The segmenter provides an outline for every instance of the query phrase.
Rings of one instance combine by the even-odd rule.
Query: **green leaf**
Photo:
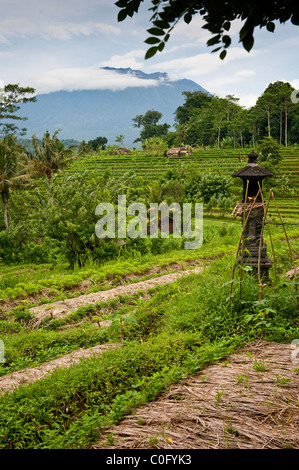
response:
[[[210,46],[214,45],[220,42],[221,35],[219,34],[218,34],[207,41],[207,45]]]
[[[244,320],[246,324],[247,323],[248,323],[252,320],[253,316],[254,315],[249,315],[247,316],[246,316]]]
[[[164,48],[165,47],[165,43],[163,42],[162,41],[158,47],[158,50],[161,52]]]
[[[242,265],[238,265],[239,269],[243,271],[248,272],[253,270],[251,266],[247,265],[243,266]]]
[[[242,42],[245,37],[249,34],[250,34],[250,25],[247,24],[247,21],[241,29],[239,35],[240,42]]]
[[[147,38],[144,42],[148,44],[156,44],[160,42],[160,39],[156,37],[151,37]]]
[[[127,16],[127,11],[124,9],[123,9],[119,11],[118,16],[117,18],[119,22],[124,21]]]
[[[229,31],[230,27],[231,27],[231,23],[228,21],[227,21],[223,24],[223,28],[227,31]]]
[[[221,49],[221,45],[220,47],[218,47],[212,50],[212,52],[217,52]]]
[[[250,36],[246,36],[243,40],[242,42],[245,49],[246,49],[249,53],[252,48],[254,43],[254,39],[252,35]]]
[[[145,59],[148,59],[155,55],[158,50],[158,47],[154,46],[154,47],[149,48],[146,53],[145,55]]]
[[[295,25],[299,25],[299,16],[298,12],[296,12],[292,15],[291,22]]]
[[[162,29],[158,28],[151,28],[147,30],[148,33],[154,36],[159,36],[164,35],[164,31]]]
[[[226,57],[227,53],[226,49],[225,51],[224,49],[220,54],[219,56],[222,61],[225,57]]]
[[[184,15],[184,19],[185,23],[189,24],[191,22],[192,18],[192,14],[189,12]]]
[[[222,41],[225,45],[225,47],[229,47],[231,43],[231,37],[227,35],[225,35],[222,37]]]
[[[162,20],[157,20],[152,23],[159,28],[164,29],[168,29],[170,26],[171,25],[167,22]]]
[[[130,10],[128,7],[127,11],[127,15],[131,17],[133,17],[134,13],[134,10],[130,8]]]
[[[273,22],[269,22],[266,26],[267,30],[270,32],[274,32],[275,28],[275,24]]]
[[[266,311],[267,315],[269,313],[277,314],[277,311],[273,309],[269,308],[267,308]]]

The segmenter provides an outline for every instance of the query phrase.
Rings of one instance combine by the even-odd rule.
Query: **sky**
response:
[[[148,73],[159,72],[166,72],[171,79],[184,78],[193,80],[211,93],[221,97],[231,94],[240,99],[239,104],[247,108],[254,105],[256,100],[270,83],[278,80],[287,81],[299,89],[299,63],[298,59],[299,35],[299,27],[288,23],[281,26],[278,22],[274,34],[262,29],[256,29],[254,48],[249,54],[238,41],[238,34],[241,23],[238,19],[233,23],[230,31],[232,43],[224,60],[220,59],[218,53],[212,53],[206,42],[211,36],[208,31],[202,28],[203,21],[199,15],[194,16],[189,26],[182,21],[176,25],[164,50],[150,59],[144,59],[147,46],[143,41],[150,35],[145,31],[151,27],[150,20],[151,13],[148,9],[151,5],[150,1],[146,0],[140,9],[139,14],[122,22],[117,22],[118,9],[111,0],[20,0],[1,0],[0,33],[0,88],[9,83],[18,83],[23,86],[33,86],[38,94],[61,90],[90,89],[110,89],[117,90],[132,86],[150,86],[156,83],[100,69],[105,66],[116,67],[128,67]]]

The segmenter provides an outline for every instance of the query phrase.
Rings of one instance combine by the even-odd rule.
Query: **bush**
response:
[[[171,180],[166,183],[165,184],[163,190],[163,195],[166,199],[168,204],[170,204],[173,202],[177,202],[181,204],[184,202],[185,198],[185,188],[183,184],[182,185],[179,181],[173,180]]]
[[[259,149],[259,161],[262,162],[269,162],[269,163],[274,165],[278,164],[281,160],[282,159],[282,155],[280,153],[280,147],[278,143],[274,138],[270,137],[266,137],[260,142]]]
[[[212,198],[216,198],[222,197],[227,198],[231,196],[231,192],[230,188],[232,181],[230,177],[223,176],[216,174],[209,173],[207,174],[199,175],[195,178],[190,181],[187,185],[186,190],[187,197],[192,201],[197,202],[201,201],[205,204],[209,204]]]
[[[168,149],[168,144],[163,138],[156,136],[146,139],[143,143],[143,150],[147,152],[152,154],[154,156],[165,156],[166,153]]]

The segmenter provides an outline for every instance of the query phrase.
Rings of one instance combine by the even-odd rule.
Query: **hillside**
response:
[[[133,142],[139,135],[139,130],[133,127],[132,119],[139,114],[143,114],[150,109],[154,109],[162,113],[161,123],[166,122],[172,125],[174,121],[174,111],[184,102],[183,91],[206,91],[198,84],[190,80],[185,79],[172,81],[165,73],[158,73],[147,74],[141,71],[128,69],[117,69],[105,67],[104,70],[110,70],[116,73],[133,75],[140,80],[155,80],[156,86],[137,86],[114,91],[109,89],[91,90],[58,91],[37,96],[37,102],[24,105],[20,115],[29,117],[25,125],[27,129],[27,138],[35,134],[40,138],[47,129],[51,132],[61,128],[60,138],[65,139],[87,140],[102,136],[107,137],[109,145],[115,143],[115,136],[121,134],[125,135],[125,146],[133,147]]]
[[[298,359],[290,347],[299,336],[296,284],[285,275],[293,266],[284,231],[275,214],[264,235],[273,264],[269,284],[262,284],[262,293],[257,278],[242,268],[232,275],[241,229],[240,219],[231,217],[229,213],[205,212],[202,247],[186,251],[175,238],[138,240],[130,252],[128,237],[126,246],[117,246],[114,257],[89,259],[86,265],[70,267],[50,238],[42,240],[34,210],[34,193],[22,191],[19,200],[18,223],[26,225],[21,237],[34,225],[34,242],[26,245],[22,252],[28,251],[27,262],[0,260],[0,336],[4,361],[0,362],[0,449],[148,449],[156,453],[158,449],[180,449],[219,448],[298,449]],[[124,156],[96,154],[78,158],[62,173],[44,184],[45,198],[42,193],[43,185],[37,190],[38,200],[42,201],[43,227],[50,217],[51,230],[57,225],[64,238],[71,233],[78,233],[86,245],[89,241],[88,212],[82,204],[89,195],[93,209],[97,201],[88,185],[86,193],[79,193],[84,184],[83,173],[89,183],[94,175],[97,186],[108,169],[111,174],[102,189],[112,191],[112,178],[132,171],[149,184],[168,170],[180,169],[184,165],[228,175],[247,162],[238,160],[238,150],[199,149],[189,157],[178,159],[137,154]],[[294,192],[286,198],[277,197],[297,266],[299,254],[297,185],[298,179],[298,148],[284,149],[280,170],[290,178]],[[242,181],[234,181],[234,193],[240,195]],[[27,226],[24,217],[29,203],[30,216]],[[77,174],[81,175],[80,185],[73,186]],[[39,249],[44,259],[33,258]],[[106,252],[112,247],[105,241]],[[51,258],[44,258],[49,251]]]
[[[119,179],[125,172],[132,172],[142,178],[144,184],[151,184],[154,180],[158,180],[169,170],[179,170],[183,168],[186,172],[193,169],[197,169],[203,172],[207,171],[216,173],[220,170],[222,175],[229,176],[238,169],[246,165],[246,156],[248,153],[248,149],[243,149],[243,162],[238,160],[239,149],[220,149],[213,148],[209,149],[197,149],[189,156],[183,156],[171,158],[161,157],[140,153],[138,154],[134,153],[126,155],[108,155],[98,153],[79,157],[74,160],[64,172],[68,174],[79,174],[85,172],[89,172],[101,175],[106,171],[109,171],[110,175]],[[279,175],[285,175],[293,189],[293,196],[279,197],[279,205],[284,217],[295,217],[299,214],[298,193],[299,159],[299,150],[293,147],[291,148],[284,148],[282,152],[283,158],[279,166]],[[232,191],[236,195],[240,195],[241,187],[241,182],[237,177],[233,181]]]

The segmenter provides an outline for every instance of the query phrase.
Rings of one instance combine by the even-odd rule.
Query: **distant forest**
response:
[[[19,137],[17,140],[17,143],[28,152],[34,154],[35,154],[35,149],[33,144],[32,139],[28,139]],[[60,139],[60,142],[64,145],[64,149],[67,149],[73,146],[75,147],[79,147],[80,143],[79,141],[72,139]],[[38,142],[41,143],[43,139],[37,139]]]

